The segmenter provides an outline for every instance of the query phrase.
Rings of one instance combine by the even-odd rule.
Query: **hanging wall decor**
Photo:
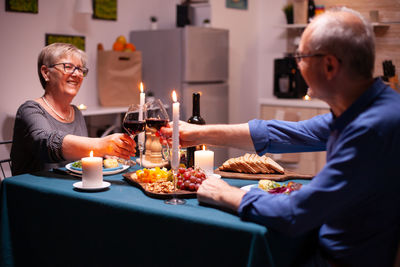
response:
[[[58,42],[59,43],[69,43],[74,45],[78,48],[84,51],[85,51],[85,36],[68,35],[52,34],[46,34],[45,37],[45,44],[46,46],[50,44]]]
[[[38,0],[6,0],[6,11],[11,12],[18,12],[33,13],[37,14],[38,12]]]
[[[117,0],[93,0],[93,18],[95,19],[112,20],[116,21],[117,19]]]
[[[246,10],[247,8],[247,0],[226,0],[226,7],[231,8],[242,9]]]

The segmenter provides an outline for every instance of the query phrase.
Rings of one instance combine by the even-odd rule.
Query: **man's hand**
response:
[[[237,212],[242,199],[246,192],[238,188],[231,186],[221,179],[213,177],[209,177],[202,183],[197,192],[197,197],[199,202],[221,207]]]

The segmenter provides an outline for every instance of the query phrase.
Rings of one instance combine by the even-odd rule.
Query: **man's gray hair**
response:
[[[311,53],[328,53],[332,54],[338,58],[345,69],[350,75],[355,75],[367,78],[371,78],[373,76],[375,57],[375,38],[372,26],[359,12],[343,7],[331,9],[325,14],[316,17],[314,26],[311,32],[308,47]],[[352,23],[340,18],[340,16],[327,15],[337,12],[348,12],[356,16],[360,19],[361,23]]]
[[[86,67],[87,56],[85,52],[79,49],[72,44],[64,43],[53,43],[43,48],[38,57],[37,68],[39,78],[43,88],[46,86],[46,82],[41,72],[42,65],[49,66],[56,63],[57,60],[65,56],[69,55],[73,55],[78,57],[81,61],[83,67]]]

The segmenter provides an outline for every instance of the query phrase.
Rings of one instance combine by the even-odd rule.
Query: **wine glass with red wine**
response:
[[[145,121],[144,108],[138,104],[131,104],[129,108],[124,117],[123,122],[123,127],[127,133],[131,136],[132,139],[138,134],[145,131],[146,122]]]
[[[169,117],[164,105],[160,99],[156,99],[152,101],[145,104],[145,120],[147,127],[156,131],[156,135],[161,135],[160,130],[163,127],[167,126],[169,121]],[[164,159],[168,160],[169,156],[169,147],[167,144],[167,150],[163,149],[162,153]]]

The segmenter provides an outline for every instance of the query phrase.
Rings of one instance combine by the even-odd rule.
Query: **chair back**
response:
[[[8,156],[3,157],[5,158],[0,159],[0,181],[9,176],[11,176],[11,161],[9,152],[10,150],[9,146],[10,147],[12,143],[12,141],[0,141],[0,145],[3,146],[5,147],[3,148],[1,153],[4,153]],[[4,155],[5,154],[0,154],[0,156]]]

